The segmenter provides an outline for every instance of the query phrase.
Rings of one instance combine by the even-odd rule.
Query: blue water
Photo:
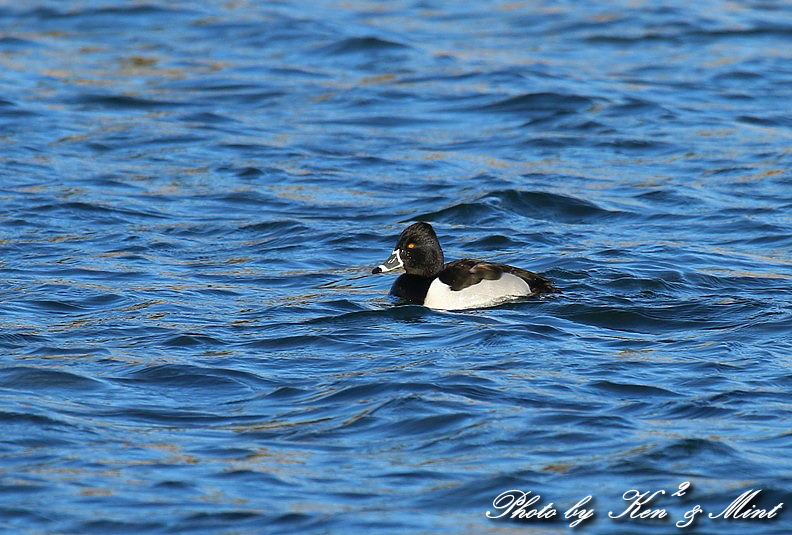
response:
[[[792,9],[785,2],[453,2],[408,0],[381,2],[137,2],[32,0],[0,6],[0,496],[0,531],[17,534],[502,533],[667,534],[694,504],[716,514],[746,490],[762,489],[756,507],[784,506],[773,520],[714,520],[702,515],[688,534],[789,534],[792,523]],[[401,229],[416,219],[433,223],[449,259],[468,256],[514,264],[544,274],[564,291],[560,296],[456,313],[397,305],[386,295],[394,278],[369,272],[389,255]],[[506,490],[530,491],[559,512],[548,521],[487,518],[496,497]],[[663,520],[610,519],[625,509],[624,492],[666,490],[650,506],[669,511]],[[596,516],[571,529],[563,513],[588,494]],[[684,496],[671,496],[684,481],[692,484]]]

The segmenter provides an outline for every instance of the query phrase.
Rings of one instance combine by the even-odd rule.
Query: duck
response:
[[[433,227],[428,222],[417,222],[404,229],[400,235],[394,250],[385,262],[372,269],[372,275],[404,269],[404,273],[400,275],[392,285],[390,293],[405,302],[442,310],[457,310],[488,307],[518,298],[558,292],[557,288],[547,278],[532,272],[509,265],[465,258],[445,263],[442,249]]]

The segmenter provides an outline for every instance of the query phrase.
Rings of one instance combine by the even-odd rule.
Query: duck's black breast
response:
[[[486,262],[473,259],[461,259],[446,264],[438,277],[440,281],[449,286],[452,291],[458,291],[477,284],[483,280],[499,280],[504,273],[509,273],[519,277],[527,283],[532,293],[545,293],[556,292],[557,290],[548,279],[529,271],[504,264]]]
[[[423,304],[429,287],[434,279],[433,278],[410,274],[403,274],[399,276],[391,287],[390,294],[401,298],[411,303],[418,304]]]

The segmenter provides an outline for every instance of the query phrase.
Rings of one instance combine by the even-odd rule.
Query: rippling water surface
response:
[[[792,9],[785,2],[436,2],[432,1],[336,2],[45,2],[33,0],[0,6],[0,347],[4,356],[0,373],[0,527],[10,533],[317,533],[570,533],[565,510],[590,493],[595,514],[575,533],[669,533],[694,504],[716,514],[747,489],[764,489],[754,501],[762,509],[785,503],[773,520],[697,520],[696,534],[789,533],[792,520],[792,171]],[[418,219],[433,223],[449,258],[471,256],[506,262],[543,273],[564,290],[559,296],[457,313],[397,305],[386,296],[393,278],[368,275],[389,254],[402,227]],[[487,519],[496,495],[511,489],[530,491],[560,510],[550,521]],[[629,489],[668,492],[651,503],[670,512],[667,520],[614,520]],[[684,497],[670,496],[686,480],[693,484]]]

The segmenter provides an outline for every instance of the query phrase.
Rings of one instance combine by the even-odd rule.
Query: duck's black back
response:
[[[476,284],[484,280],[499,280],[503,273],[509,273],[519,277],[527,283],[531,290],[532,294],[539,293],[549,293],[558,291],[549,280],[535,273],[509,265],[482,261],[466,258],[451,262],[445,265],[444,269],[439,275],[440,280],[447,285],[454,291],[458,291]]]

